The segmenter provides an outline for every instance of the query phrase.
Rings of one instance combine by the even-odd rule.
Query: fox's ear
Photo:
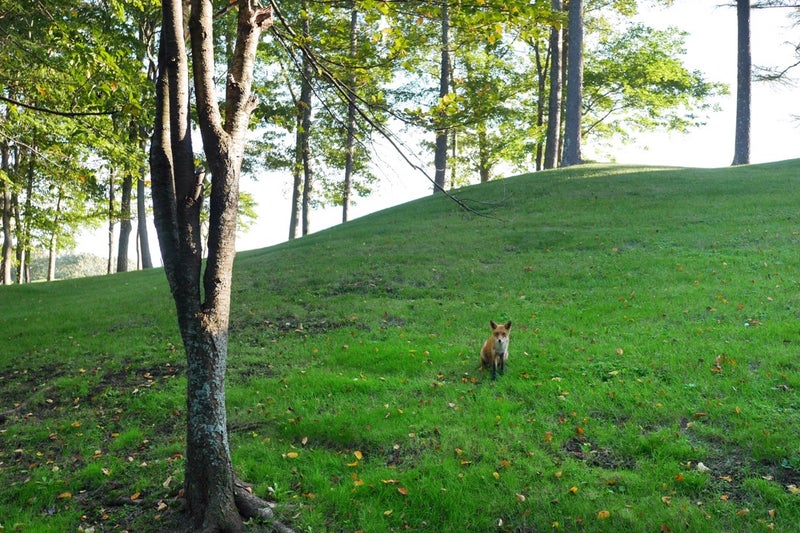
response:
[[[492,330],[496,329],[497,328],[497,324],[493,321],[490,321],[490,325]]]
[[[505,328],[508,330],[510,330],[512,325],[512,321],[508,321],[505,325]]]

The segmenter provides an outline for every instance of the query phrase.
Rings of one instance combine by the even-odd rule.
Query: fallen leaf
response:
[[[72,493],[70,492],[63,492],[57,496],[57,499],[71,499],[72,497]]]
[[[517,500],[521,502],[525,502],[526,500],[526,498],[524,494],[516,493],[515,495]]]
[[[792,494],[800,494],[800,488],[793,484],[789,484],[791,485],[787,485],[787,490]]]
[[[662,503],[663,503],[668,506],[671,505],[672,498],[669,496],[662,496],[661,499]]]
[[[139,499],[140,495],[141,495],[140,492],[136,492],[130,496],[130,500],[134,501]]]
[[[498,480],[500,479],[500,474],[496,471],[492,474],[495,479]]]
[[[290,459],[294,459],[298,457],[300,453],[296,452],[288,452],[286,455],[286,457]]]
[[[383,514],[385,516],[390,516],[393,512],[393,510],[391,509],[384,511]]]
[[[357,450],[357,451],[354,452],[354,457],[355,455],[356,459],[360,460],[364,457],[363,456],[362,452]]]
[[[737,514],[738,516],[742,516],[747,514],[750,512],[749,509],[745,508],[738,511]]]
[[[399,481],[394,479],[386,479],[381,481],[385,484],[395,484],[399,483]]]
[[[578,490],[579,490],[577,486],[574,486],[569,489],[569,492],[573,494],[577,494]]]
[[[156,510],[160,512],[165,510],[169,507],[168,506],[163,500],[159,500],[158,505],[157,503],[157,508]]]
[[[403,487],[398,487],[397,491],[404,496],[406,496],[408,493],[407,489]]]
[[[695,469],[701,472],[707,472],[711,470],[701,462],[698,462]]]
[[[610,511],[606,510],[602,510],[597,513],[597,518],[601,520],[607,519],[610,518]]]

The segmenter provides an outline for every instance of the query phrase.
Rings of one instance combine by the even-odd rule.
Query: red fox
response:
[[[501,375],[504,373],[505,362],[508,357],[508,352],[509,338],[512,322],[508,321],[505,325],[498,325],[494,321],[490,321],[492,334],[484,344],[481,351],[481,367],[485,368],[492,364],[492,379],[496,381],[498,369],[498,367]]]

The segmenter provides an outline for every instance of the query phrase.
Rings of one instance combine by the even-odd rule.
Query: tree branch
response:
[[[25,103],[17,100],[0,95],[0,101],[4,101],[10,104],[15,105],[35,111],[49,114],[71,118],[74,118],[86,116],[95,116],[114,115],[118,112],[115,110],[111,110],[87,112],[68,112],[56,110]]]
[[[482,217],[493,218],[474,209],[435,182],[433,178],[422,168],[411,161],[405,151],[400,147],[393,134],[371,118],[360,106],[356,106],[356,113],[386,140],[408,165],[421,174],[432,184],[437,191],[442,193],[465,211]],[[346,101],[350,91],[333,73],[322,64],[311,50],[304,43],[298,45],[302,52],[312,63],[316,69],[333,87],[337,94]],[[296,39],[296,34],[288,23],[274,0],[270,0],[273,12],[289,35]],[[279,37],[280,42],[288,52],[292,54],[290,47]],[[363,99],[356,95],[359,101],[364,103]]]

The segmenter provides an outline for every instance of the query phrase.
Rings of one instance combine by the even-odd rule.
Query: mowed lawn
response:
[[[442,195],[420,199],[280,246],[238,254],[234,275],[228,381],[229,430],[235,468],[260,496],[275,501],[281,518],[299,531],[476,531],[795,531],[800,520],[800,320],[800,160],[724,169],[655,168],[594,165],[518,176],[453,192],[474,211],[468,213]],[[180,524],[184,445],[184,356],[163,271],[152,271],[0,289],[0,531],[171,531]],[[479,349],[489,334],[489,321],[513,321],[507,371],[495,381],[479,367]],[[250,523],[250,531],[269,530],[265,524]]]

